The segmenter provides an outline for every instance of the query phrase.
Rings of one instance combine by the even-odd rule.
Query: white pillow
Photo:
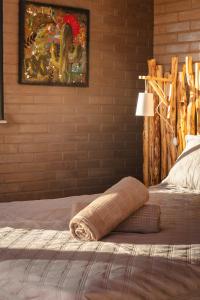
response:
[[[200,135],[186,135],[185,138],[186,144],[186,148],[184,149],[188,149],[199,144],[200,144]]]
[[[192,190],[196,190],[200,191],[200,136],[187,136],[186,139],[186,147],[182,153],[178,158],[175,164],[170,171],[168,175],[163,181],[163,183],[167,183],[182,187],[188,188]]]

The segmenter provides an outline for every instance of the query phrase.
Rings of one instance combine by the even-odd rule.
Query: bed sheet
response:
[[[55,199],[20,202],[0,203],[0,300],[19,300],[26,299],[47,300],[67,299],[65,300],[84,299],[96,300],[141,299],[147,300],[178,299],[184,300],[200,299],[200,195],[197,193],[179,189],[172,186],[159,185],[150,189],[150,203],[161,205],[161,232],[152,234],[138,234],[112,233],[99,242],[80,242],[71,238],[68,229],[68,224],[70,217],[70,211],[72,203],[90,198],[95,199],[98,195],[87,195]]]

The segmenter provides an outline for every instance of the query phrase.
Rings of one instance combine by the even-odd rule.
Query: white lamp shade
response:
[[[153,95],[154,94],[145,92],[146,93],[139,93],[138,98],[136,112],[136,116],[154,116],[154,106]]]

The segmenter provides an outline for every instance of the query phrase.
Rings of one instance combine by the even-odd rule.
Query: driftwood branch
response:
[[[143,144],[143,168],[144,182],[147,186],[159,183],[162,179],[166,177],[168,172],[175,162],[177,158],[181,153],[185,147],[185,138],[186,134],[200,134],[200,63],[195,63],[193,67],[192,57],[188,56],[186,59],[181,71],[178,72],[178,57],[172,57],[171,64],[171,72],[164,72],[163,66],[157,65],[155,59],[148,60],[148,76],[140,76],[139,78],[147,81],[148,85],[148,92],[152,92],[154,95],[154,99],[155,111],[157,111],[154,117],[144,117]],[[174,136],[178,136],[178,147],[173,146],[172,140]]]

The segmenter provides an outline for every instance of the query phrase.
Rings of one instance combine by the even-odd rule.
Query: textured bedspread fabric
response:
[[[19,203],[0,203],[0,300],[20,300],[24,299],[49,300],[61,299],[66,300],[82,299],[99,300],[138,299],[151,300],[174,299],[187,300],[200,299],[200,195],[171,187],[162,187],[151,188],[150,195],[150,203],[161,204],[161,222],[162,232],[153,234],[123,234],[113,233],[99,242],[82,242],[72,239],[67,228],[68,216],[72,202],[90,197],[95,199],[96,195],[65,198],[52,200],[44,200]]]

